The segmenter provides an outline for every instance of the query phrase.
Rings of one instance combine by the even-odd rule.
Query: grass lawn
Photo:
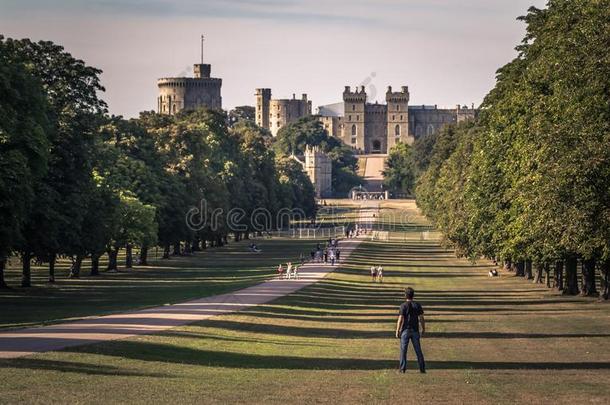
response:
[[[499,278],[487,278],[487,263],[474,265],[456,258],[433,241],[383,242],[363,242],[340,269],[312,286],[268,304],[157,334],[36,355],[26,358],[0,361],[0,380],[4,382],[1,402],[124,403],[193,403],[401,403],[406,401],[424,403],[526,403],[605,404],[610,394],[610,354],[606,349],[610,336],[610,306],[588,298],[564,297],[503,272]],[[396,374],[398,342],[393,336],[397,309],[406,285],[416,288],[416,298],[425,307],[428,331],[422,343],[428,366],[428,375],[418,374],[411,350],[408,374]],[[371,283],[367,272],[371,263],[384,264],[384,284]]]
[[[252,285],[269,278],[279,263],[298,259],[301,252],[307,254],[316,243],[312,240],[297,240],[285,238],[259,239],[252,240],[264,250],[260,253],[250,253],[247,248],[251,241],[232,243],[220,248],[210,248],[193,256],[173,257],[169,260],[155,259],[153,250],[149,266],[135,266],[133,270],[116,273],[104,273],[95,277],[88,276],[87,262],[80,279],[66,279],[69,263],[66,259],[59,263],[56,270],[57,280],[55,284],[46,283],[48,271],[45,267],[33,267],[33,287],[28,289],[14,288],[10,290],[0,290],[0,327],[29,326],[35,324],[55,322],[77,317],[82,317],[176,302],[228,292]],[[7,273],[7,282],[14,286],[19,285],[20,271],[17,260],[13,260],[14,265]]]

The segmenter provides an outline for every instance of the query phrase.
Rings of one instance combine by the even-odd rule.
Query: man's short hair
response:
[[[409,287],[408,286],[405,290],[405,295],[407,299],[413,299],[415,292],[413,288]]]

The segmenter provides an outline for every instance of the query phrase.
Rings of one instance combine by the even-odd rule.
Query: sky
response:
[[[457,104],[478,105],[494,84],[496,70],[516,56],[514,48],[524,36],[526,26],[515,19],[531,6],[544,7],[546,0],[152,0],[0,0],[0,34],[6,37],[50,40],[61,45],[76,57],[103,70],[102,82],[107,90],[100,96],[108,103],[111,114],[136,117],[140,111],[156,109],[157,83],[159,77],[192,76],[192,64],[200,62],[200,36],[205,35],[203,62],[212,64],[212,76],[222,78],[223,108],[228,109],[238,105],[254,105],[254,88],[271,87],[273,98],[285,98],[306,93],[316,106],[340,101],[344,86],[365,85],[371,102],[383,102],[387,86],[409,86],[411,105],[424,104],[451,108]]]

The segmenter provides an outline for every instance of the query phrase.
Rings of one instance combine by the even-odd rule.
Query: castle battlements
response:
[[[257,125],[270,130],[273,136],[277,135],[280,128],[303,117],[311,115],[312,107],[312,103],[308,98],[304,92],[299,100],[294,93],[291,99],[271,99],[271,89],[267,88],[257,88],[255,92],[256,101],[255,110],[255,120]]]
[[[353,91],[350,86],[345,86],[343,93],[343,103],[337,103],[318,107],[319,119],[330,135],[341,139],[343,143],[351,147],[358,153],[387,153],[395,144],[403,142],[412,143],[416,137],[426,136],[434,133],[444,126],[451,123],[474,119],[478,113],[477,109],[459,105],[455,108],[440,108],[435,105],[409,105],[410,95],[408,86],[401,86],[399,91],[394,91],[389,85],[385,94],[386,104],[374,103],[367,102],[367,95],[364,86],[356,86]]]
[[[172,115],[184,110],[190,110],[203,107],[211,109],[222,109],[222,99],[221,95],[222,79],[210,77],[211,73],[211,65],[202,63],[193,65],[194,77],[165,77],[157,80],[157,85],[159,89],[159,95],[157,101],[157,111],[161,114],[168,114]]]

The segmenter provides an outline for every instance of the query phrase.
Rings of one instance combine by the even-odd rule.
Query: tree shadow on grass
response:
[[[86,363],[63,361],[41,359],[25,358],[17,359],[0,359],[0,368],[8,368],[34,370],[57,371],[93,375],[116,376],[159,377],[160,378],[172,378],[172,376],[167,374],[155,373],[135,372],[122,369],[117,367]]]
[[[144,342],[125,341],[101,347],[104,355],[120,357],[143,361],[150,361],[216,367],[247,369],[335,370],[370,370],[395,369],[398,361],[382,359],[338,358],[284,356],[282,355],[262,355],[246,353],[224,352],[205,350]],[[433,360],[426,362],[429,370],[586,370],[610,370],[610,363],[594,362],[500,362],[458,361],[441,361]],[[88,346],[72,350],[80,352],[88,352],[92,347]],[[99,346],[95,352],[99,352]]]

